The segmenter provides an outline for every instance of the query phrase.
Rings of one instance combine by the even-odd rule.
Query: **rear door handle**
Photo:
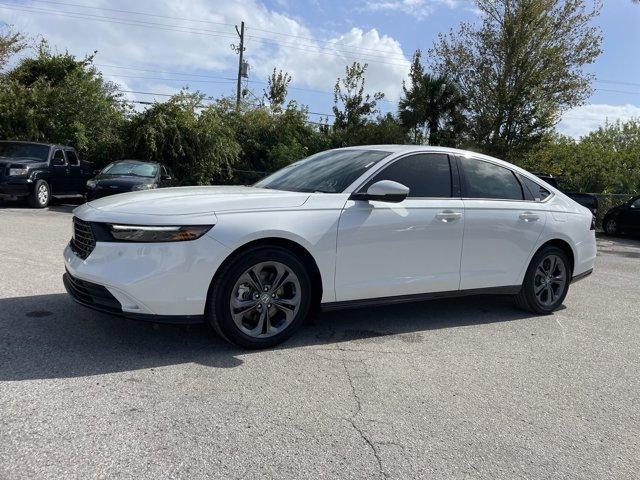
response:
[[[451,210],[445,210],[436,214],[436,218],[446,223],[451,222],[457,220],[462,217],[462,213],[453,211]]]
[[[539,215],[532,212],[524,212],[519,215],[519,219],[526,221],[526,222],[530,222],[539,220]]]

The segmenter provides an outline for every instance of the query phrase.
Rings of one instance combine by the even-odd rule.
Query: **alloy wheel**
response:
[[[46,204],[48,200],[49,194],[47,187],[45,184],[41,184],[38,188],[37,193],[38,202],[39,202],[41,206]]]
[[[567,283],[567,275],[565,265],[562,259],[558,255],[552,254],[543,258],[536,269],[534,277],[534,293],[539,303],[545,306],[552,306],[562,295]]]
[[[259,263],[247,269],[237,280],[231,292],[230,305],[231,315],[236,326],[244,333],[254,338],[264,338],[274,336],[285,330],[293,321],[300,307],[301,301],[301,291],[299,279],[290,267],[282,263],[273,261]]]

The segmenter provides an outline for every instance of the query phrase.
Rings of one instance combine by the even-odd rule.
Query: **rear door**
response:
[[[514,171],[501,165],[482,159],[470,157],[460,157],[462,191],[465,213],[464,238],[461,263],[461,290],[495,287],[514,286],[520,283],[521,274],[526,267],[528,259],[542,232],[547,219],[546,206],[539,191],[537,201]]]
[[[343,301],[458,290],[464,219],[462,201],[459,197],[457,176],[448,156],[444,154],[420,153],[402,157],[390,163],[356,191],[363,192],[373,183],[383,180],[393,180],[410,188],[409,197],[398,203],[379,201],[347,200],[339,221],[336,270],[336,300]]]

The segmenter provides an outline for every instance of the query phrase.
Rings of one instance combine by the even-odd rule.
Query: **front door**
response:
[[[344,301],[446,291],[457,291],[459,287],[459,272],[464,220],[462,200],[453,197],[454,179],[449,156],[442,154],[414,154],[400,158],[386,166],[357,191],[366,191],[369,185],[382,180],[393,180],[410,188],[409,197],[398,203],[374,201],[348,200],[341,215],[338,230],[336,274],[335,284],[337,301]]]
[[[547,218],[546,208],[544,204],[525,194],[526,186],[522,184],[514,172],[508,168],[481,159],[462,157],[460,161],[462,169],[465,222],[461,267],[461,290],[513,286],[518,285],[530,255],[542,232]]]
[[[70,171],[62,149],[55,149],[51,162],[52,168],[51,189],[53,194],[67,194],[70,188]]]
[[[639,197],[632,200],[627,208],[623,210],[620,216],[619,226],[622,230],[634,233],[640,232],[640,197]]]

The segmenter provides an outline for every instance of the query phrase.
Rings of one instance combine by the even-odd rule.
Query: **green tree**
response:
[[[368,65],[355,62],[350,66],[345,67],[345,77],[337,79],[334,89],[334,102],[333,113],[335,117],[334,124],[334,130],[335,140],[338,145],[344,145],[353,144],[353,137],[357,135],[357,130],[361,128],[370,120],[372,116],[378,113],[377,102],[384,98],[384,94],[376,91],[373,95],[365,94],[365,75]]]
[[[281,70],[277,71],[274,67],[272,74],[267,78],[268,86],[264,93],[264,95],[271,107],[272,111],[277,112],[281,112],[286,100],[288,91],[288,87],[292,79],[292,78],[288,73]]]
[[[4,68],[9,58],[25,48],[24,36],[6,27],[0,27],[0,70]]]
[[[598,15],[601,5],[600,0],[596,0],[593,9],[589,10],[583,0],[474,0],[481,15],[480,26],[462,23],[458,31],[440,35],[430,53],[430,63],[435,72],[455,81],[467,100],[471,139],[476,146],[488,153],[509,158],[515,154],[528,150],[553,129],[563,111],[585,102],[591,92],[590,83],[593,76],[582,71],[584,66],[593,62],[600,53],[601,35],[599,29],[592,25],[593,18]]]
[[[214,106],[200,108],[204,97],[201,93],[182,92],[163,103],[157,103],[144,111],[133,116],[127,130],[127,137],[130,150],[129,155],[139,159],[161,162],[169,166],[182,184],[206,184],[224,182],[232,176],[232,168],[237,161],[240,153],[240,146],[235,138],[235,133]]]
[[[0,138],[62,143],[73,146],[87,158],[100,164],[120,155],[123,150],[122,133],[127,107],[116,85],[105,81],[93,65],[93,56],[79,60],[69,54],[52,54],[44,41],[39,46],[36,57],[23,59],[3,76],[0,92]]]
[[[443,76],[435,76],[425,71],[421,61],[421,50],[415,50],[409,75],[409,85],[403,82],[403,95],[399,103],[399,117],[401,122],[410,132],[414,143],[425,143],[433,145],[458,146],[465,126],[463,111],[465,103],[464,99],[457,87]]]
[[[558,177],[562,187],[569,190],[597,193],[631,193],[640,192],[640,119],[624,122],[608,123],[578,140],[569,137],[556,135],[532,149],[527,155],[520,158],[517,163],[531,171],[546,172]]]

